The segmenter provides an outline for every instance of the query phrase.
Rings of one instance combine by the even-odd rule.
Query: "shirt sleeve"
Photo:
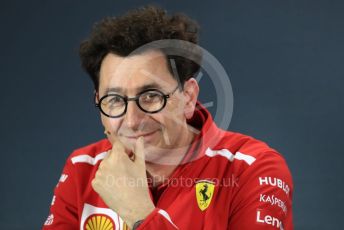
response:
[[[228,225],[228,229],[235,230],[250,230],[283,229],[289,230],[293,229],[292,214],[292,205],[293,185],[291,173],[284,159],[280,154],[273,152],[269,152],[262,155],[240,175],[237,188],[233,196],[231,206],[231,213]]]
[[[42,230],[74,230],[79,228],[78,223],[77,206],[76,183],[74,182],[75,178],[74,168],[69,158],[65,165],[61,176],[54,190],[54,194],[52,200],[50,208],[50,213],[43,226]]]
[[[174,230],[179,229],[173,222],[170,217],[168,213],[164,210],[162,209],[156,208],[144,221],[137,229],[138,230],[156,230],[160,229],[169,230]]]

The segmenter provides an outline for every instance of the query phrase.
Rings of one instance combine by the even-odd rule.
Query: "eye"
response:
[[[162,97],[162,95],[157,92],[153,92],[153,91],[151,92],[147,92],[141,95],[140,100],[141,102],[148,103],[160,102]]]
[[[109,96],[107,100],[106,99],[106,104],[108,104],[110,106],[121,106],[125,103],[124,102],[123,98],[122,98],[118,96]]]

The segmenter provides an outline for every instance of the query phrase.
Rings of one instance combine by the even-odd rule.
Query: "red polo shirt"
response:
[[[264,143],[249,136],[219,129],[213,121],[209,112],[198,103],[198,109],[188,123],[200,131],[181,163],[164,183],[156,188],[150,187],[151,195],[156,208],[144,221],[138,229],[232,229],[249,230],[268,229],[293,229],[292,216],[292,206],[293,186],[291,174],[283,157],[276,151]],[[106,139],[76,150],[69,156],[58,184],[55,189],[49,215],[42,229],[64,229],[128,229],[125,223],[116,212],[108,208],[97,193],[92,188],[91,183],[101,161],[111,147],[111,143]]]

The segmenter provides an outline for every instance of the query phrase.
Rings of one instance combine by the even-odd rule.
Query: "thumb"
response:
[[[143,137],[139,137],[136,142],[135,147],[134,153],[135,155],[135,163],[140,164],[141,164],[145,165],[145,161],[144,146],[144,139]]]

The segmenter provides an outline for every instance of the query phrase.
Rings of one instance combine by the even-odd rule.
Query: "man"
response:
[[[68,158],[60,180],[55,189],[50,214],[42,229],[217,229],[292,229],[292,193],[293,187],[291,175],[285,161],[279,153],[262,142],[248,136],[219,129],[213,121],[211,115],[197,100],[199,92],[197,81],[193,78],[200,69],[199,63],[201,52],[193,60],[168,53],[168,49],[146,44],[156,41],[169,39],[185,41],[185,46],[197,43],[198,25],[185,16],[179,15],[169,16],[163,10],[153,7],[147,7],[126,13],[123,17],[105,19],[96,25],[90,37],[80,45],[80,53],[82,64],[93,80],[95,88],[95,102],[100,111],[101,119],[107,138],[85,147],[75,150]]]

